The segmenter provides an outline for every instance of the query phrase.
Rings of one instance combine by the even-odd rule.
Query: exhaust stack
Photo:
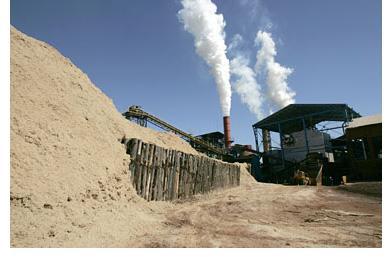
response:
[[[231,144],[231,137],[230,132],[231,134],[230,127],[230,116],[225,116],[223,117],[224,133],[224,137],[225,145],[226,149],[229,149]]]

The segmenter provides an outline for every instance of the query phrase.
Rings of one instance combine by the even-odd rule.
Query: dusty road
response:
[[[131,238],[129,247],[138,247],[381,247],[381,183],[369,183],[345,187],[343,191],[341,187],[321,187],[289,186],[255,183],[247,183],[240,187],[213,193],[209,195],[201,196],[185,202],[177,202],[171,210],[164,210],[159,213],[155,213],[162,221],[164,229],[157,230],[156,233],[139,235]]]

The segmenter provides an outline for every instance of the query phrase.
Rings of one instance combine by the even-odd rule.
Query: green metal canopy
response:
[[[326,121],[335,121],[348,122],[355,118],[361,117],[361,115],[355,111],[346,104],[291,104],[276,112],[253,125],[253,129],[264,129],[275,132],[290,133],[303,130],[305,124],[306,128],[312,127],[321,122]]]

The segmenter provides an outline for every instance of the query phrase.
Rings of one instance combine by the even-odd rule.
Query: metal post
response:
[[[303,127],[304,131],[305,140],[307,153],[309,153],[309,148],[307,134],[306,129],[306,125],[305,120],[306,119],[302,118]]]
[[[346,121],[347,123],[349,118],[348,117],[347,108],[345,108],[345,115]]]
[[[285,165],[285,161],[284,150],[283,142],[282,138],[283,138],[281,127],[281,125],[282,124],[278,123],[278,126],[280,138],[281,154],[283,166],[284,169]]]
[[[349,122],[349,118],[347,110],[347,108],[345,108],[345,120],[342,124],[342,130],[344,135],[345,133],[345,128],[346,126]],[[350,112],[351,114],[351,121],[352,119],[352,112]]]
[[[345,127],[347,126],[347,122],[343,122],[341,127],[342,127],[343,136],[345,133]]]
[[[367,160],[366,148],[365,147],[364,140],[362,139],[360,139],[362,147],[363,152],[364,160]]]
[[[260,152],[259,149],[258,139],[257,128],[255,127],[253,127],[254,135],[255,137],[256,149],[259,153]]]

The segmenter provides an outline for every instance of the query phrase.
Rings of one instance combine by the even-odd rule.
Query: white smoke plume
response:
[[[235,34],[232,39],[231,42],[228,47],[228,52],[231,53],[236,53],[238,52],[238,48],[244,43],[244,41],[243,37],[239,34]]]
[[[263,116],[262,109],[262,104],[263,98],[261,92],[261,87],[258,83],[256,79],[256,74],[253,69],[249,67],[249,59],[242,53],[235,49],[240,45],[243,40],[239,34],[236,34],[233,38],[232,42],[229,46],[229,50],[233,53],[233,57],[230,62],[230,69],[231,73],[235,79],[233,85],[235,92],[239,94],[242,103],[246,104],[248,108],[252,113],[256,115],[257,119],[262,119],[264,115]]]
[[[264,70],[266,74],[267,94],[268,99],[271,100],[272,105],[277,108],[282,108],[290,104],[295,103],[295,99],[294,98],[296,94],[293,90],[288,87],[287,79],[289,75],[293,72],[293,69],[282,66],[274,60],[277,53],[275,43],[272,38],[270,33],[266,32],[258,31],[255,41],[255,45],[261,46],[257,53],[256,59],[255,70],[257,74],[261,73]]]
[[[217,14],[217,6],[209,0],[182,0],[181,3],[183,7],[178,13],[179,20],[183,23],[184,29],[194,36],[194,44],[198,55],[202,57],[209,66],[215,80],[220,98],[221,109],[224,116],[230,116],[231,100],[230,71],[229,59],[226,56],[225,31],[224,33],[225,22],[222,14]]]

